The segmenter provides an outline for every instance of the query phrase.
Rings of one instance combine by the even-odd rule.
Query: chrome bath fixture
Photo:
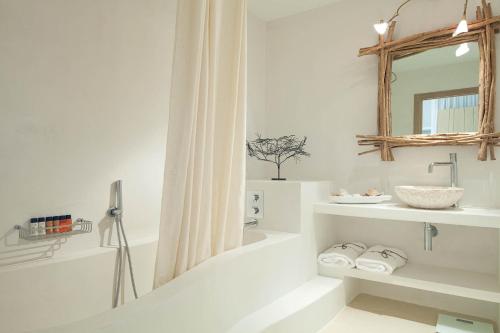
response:
[[[433,173],[434,167],[437,166],[450,166],[450,187],[457,187],[458,185],[458,169],[457,154],[455,153],[450,153],[450,161],[448,162],[432,162],[428,167],[428,171],[429,173]]]
[[[458,185],[458,165],[457,154],[455,153],[450,153],[450,161],[448,162],[432,162],[428,167],[428,173],[433,173],[434,167],[437,166],[450,166],[450,187],[457,187]],[[454,207],[458,207],[458,203],[453,206]]]
[[[425,251],[432,251],[432,239],[438,235],[438,231],[437,228],[433,225],[429,223],[425,223],[424,226],[424,247]]]
[[[115,206],[110,208],[108,214],[115,219],[118,242],[118,270],[116,275],[114,296],[113,301],[113,308],[118,306],[122,276],[123,264],[123,249],[125,249],[125,255],[128,260],[128,264],[130,272],[131,283],[133,288],[134,295],[137,300],[138,297],[133,270],[132,262],[128,243],[122,221],[123,210],[122,187],[122,180],[115,181]],[[124,243],[122,246],[122,236]]]
[[[258,220],[256,219],[249,219],[244,222],[244,226],[245,228],[256,227],[258,226]]]

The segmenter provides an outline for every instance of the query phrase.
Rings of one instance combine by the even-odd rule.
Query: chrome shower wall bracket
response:
[[[435,226],[430,223],[424,223],[424,247],[425,251],[432,251],[433,247],[433,238],[438,236],[438,230]]]
[[[121,217],[122,214],[121,209],[120,209],[116,207],[113,207],[108,210],[108,214],[112,217]]]

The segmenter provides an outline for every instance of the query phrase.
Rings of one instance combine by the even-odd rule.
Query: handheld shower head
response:
[[[138,299],[138,294],[135,282],[131,256],[129,247],[122,220],[123,212],[122,182],[123,180],[118,180],[114,183],[115,193],[115,206],[109,210],[109,215],[113,217],[116,223],[118,243],[118,270],[116,276],[115,288],[113,302],[113,308],[117,307],[119,299],[123,265],[122,267],[122,247],[125,251],[125,256],[128,261],[131,282],[135,298]],[[122,237],[124,244],[122,246]]]
[[[114,217],[121,216],[123,212],[123,208],[122,187],[122,180],[117,180],[115,183],[115,206],[113,207],[109,210],[109,214]]]
[[[122,191],[122,180],[118,180],[115,182],[116,194],[116,207],[121,211],[123,211]]]

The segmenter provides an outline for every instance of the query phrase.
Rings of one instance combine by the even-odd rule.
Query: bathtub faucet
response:
[[[257,227],[258,225],[258,220],[256,219],[251,219],[249,220],[244,222],[244,227]]]

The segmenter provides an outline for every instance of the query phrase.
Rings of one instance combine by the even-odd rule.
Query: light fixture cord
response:
[[[464,18],[466,18],[467,11],[468,5],[468,0],[465,0],[464,8],[463,17]]]
[[[406,0],[405,2],[400,5],[397,9],[395,13],[390,19],[389,21],[388,19],[388,23],[391,23],[395,18],[399,16],[399,13],[402,8],[403,7],[412,0]]]

